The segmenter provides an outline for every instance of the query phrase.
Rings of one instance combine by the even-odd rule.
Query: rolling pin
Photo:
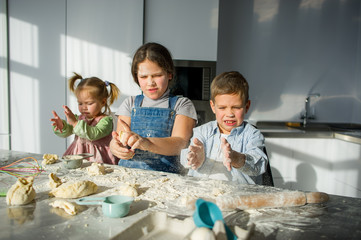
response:
[[[239,209],[244,210],[248,209],[269,208],[287,207],[296,206],[301,206],[312,203],[322,203],[328,201],[329,197],[328,194],[321,192],[311,192],[292,191],[288,192],[262,193],[249,195],[245,195],[225,197],[219,197],[215,199],[205,199],[205,200],[214,202],[222,210],[232,210]],[[194,203],[192,199],[191,201],[188,201],[187,206],[194,209]]]

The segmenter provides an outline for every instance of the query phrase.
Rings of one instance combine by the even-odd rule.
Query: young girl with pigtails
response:
[[[74,72],[75,75],[69,79],[69,88],[76,96],[78,103],[78,109],[81,115],[75,115],[67,106],[63,106],[64,112],[66,117],[66,121],[60,118],[56,112],[52,111],[54,118],[51,119],[54,132],[58,137],[67,137],[75,133],[75,139],[63,155],[72,155],[86,153],[94,155],[88,159],[88,161],[111,164],[118,164],[117,160],[110,151],[109,144],[112,139],[113,124],[113,120],[110,115],[110,106],[117,98],[119,94],[119,90],[115,84],[100,79],[96,77],[84,78],[80,75]]]

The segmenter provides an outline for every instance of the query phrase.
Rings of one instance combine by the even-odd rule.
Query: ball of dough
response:
[[[100,175],[104,175],[106,174],[105,167],[103,164],[99,163],[93,162],[91,166],[87,167],[87,171],[89,175],[93,176]]]
[[[190,237],[191,240],[216,240],[215,236],[212,230],[208,228],[204,227],[199,227],[201,228],[196,228],[192,233]]]
[[[50,196],[53,196],[59,198],[77,198],[87,196],[96,192],[98,188],[96,184],[90,181],[84,180],[82,181],[74,182],[70,182],[63,184],[60,186],[51,190],[49,193]]]
[[[44,154],[43,157],[42,165],[46,165],[55,163],[58,159],[58,155],[54,154]]]
[[[124,185],[124,186],[119,187],[119,191],[121,195],[126,196],[133,197],[137,197],[138,195],[137,188],[136,190],[135,186],[128,185]]]
[[[28,177],[30,178],[19,178],[15,184],[8,190],[6,198],[6,201],[8,205],[24,205],[29,203],[35,198],[36,194],[35,190],[33,188],[33,184],[34,178],[32,177]]]

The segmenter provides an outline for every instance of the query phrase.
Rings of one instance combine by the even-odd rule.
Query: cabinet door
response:
[[[7,63],[8,59],[7,48],[8,47],[7,40],[7,22],[6,13],[7,5],[6,0],[0,0],[0,33],[1,31],[0,40],[0,99],[0,113],[1,111],[0,120],[0,149],[4,149],[8,150],[10,147],[10,143],[9,138],[10,134],[9,129],[9,110],[8,103],[9,105],[8,82],[8,68]]]
[[[130,69],[133,55],[137,48],[142,45],[143,35],[143,0],[100,1],[98,0],[71,0],[67,2],[67,25],[66,46],[67,50],[66,61],[66,73],[69,78],[75,71],[85,77],[96,76],[104,80],[115,83],[121,91],[121,97],[113,105],[111,110],[115,110],[126,96],[139,94],[139,87],[133,82]],[[77,110],[77,104],[73,95],[69,93],[68,102],[72,109]]]
[[[50,119],[52,116],[51,111],[57,107],[61,107],[65,102],[65,89],[64,72],[61,68],[62,61],[61,56],[65,54],[64,46],[61,45],[61,36],[65,34],[66,0],[61,0],[57,1],[35,0],[29,1],[13,0],[8,2],[9,6],[9,42],[10,52],[9,57],[10,61],[9,65],[10,83],[11,143],[12,150],[18,150],[26,152],[41,153],[62,153],[65,148],[65,140],[55,136],[52,131]]]
[[[142,44],[143,34],[143,0],[110,0],[106,1],[90,0],[60,0],[56,1],[36,0],[29,1],[17,0],[8,1],[10,21],[10,57],[9,71],[11,81],[10,88],[11,136],[12,150],[18,150],[37,153],[52,153],[63,154],[67,146],[65,140],[54,135],[49,120],[52,116],[51,111],[56,110],[63,119],[64,117],[62,105],[67,104],[76,114],[78,110],[75,98],[68,91],[67,79],[74,72],[81,74],[85,77],[96,76],[117,84],[122,93],[120,99],[114,104],[112,110],[115,110],[126,96],[135,94],[139,92],[137,85],[133,83],[130,72],[131,58],[136,49]]]
[[[361,171],[361,158],[360,160],[361,145],[335,139],[307,138],[266,138],[266,145],[270,161],[275,187],[306,191],[321,191],[326,193],[353,197],[361,197],[361,193],[360,189],[361,181],[360,177]]]
[[[176,0],[145,0],[145,42],[158,42],[166,46],[172,53],[174,59],[197,60],[202,60],[217,61],[217,45],[218,23],[218,0],[184,0],[180,1]]]

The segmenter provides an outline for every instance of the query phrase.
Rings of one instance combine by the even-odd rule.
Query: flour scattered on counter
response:
[[[149,202],[148,208],[164,211],[174,214],[192,215],[193,210],[188,207],[196,198],[213,199],[220,197],[233,196],[250,192],[250,187],[247,185],[241,185],[230,182],[226,182],[209,179],[202,179],[187,177],[186,178],[176,174],[148,171],[139,169],[123,168],[125,167],[104,164],[106,171],[106,175],[89,175],[89,166],[96,166],[89,162],[84,162],[82,167],[77,169],[66,169],[61,167],[61,163],[56,163],[51,165],[47,165],[46,172],[41,174],[34,183],[34,187],[37,191],[47,193],[52,191],[48,184],[49,179],[43,177],[44,174],[56,174],[62,183],[58,188],[65,184],[82,181],[90,181],[98,186],[98,190],[94,193],[94,197],[100,196],[119,195],[126,195],[134,197],[134,202]]]

